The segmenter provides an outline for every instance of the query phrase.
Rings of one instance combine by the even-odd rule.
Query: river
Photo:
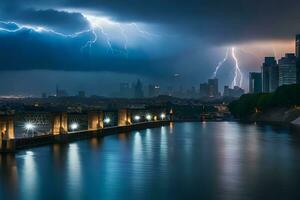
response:
[[[134,199],[138,200],[151,199],[226,199],[230,200],[257,199],[300,199],[300,133],[293,132],[287,128],[268,125],[242,124],[235,122],[210,122],[204,123],[186,122],[184,123],[174,123],[169,126],[126,133],[76,142],[68,144],[56,144],[18,151],[15,155],[1,155],[0,164],[0,199],[49,200],[67,199],[71,200],[80,199],[86,200],[91,199]]]

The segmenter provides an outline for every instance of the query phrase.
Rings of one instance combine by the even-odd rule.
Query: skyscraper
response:
[[[300,34],[299,34],[297,35],[296,36],[296,46],[295,50],[296,54],[296,75],[297,83],[300,84]]]
[[[284,85],[294,84],[297,82],[296,71],[296,59],[295,54],[291,53],[288,53],[278,61],[279,71],[279,86]]]
[[[135,83],[134,94],[135,98],[143,98],[144,96],[143,87],[141,82],[138,78],[136,85]]]
[[[218,79],[214,78],[215,79],[208,79],[208,96],[211,97],[217,97],[219,96],[218,83]]]
[[[275,91],[278,87],[279,75],[277,62],[274,57],[265,57],[265,61],[262,66],[262,76],[263,92],[271,92]]]
[[[249,75],[249,93],[258,93],[262,92],[262,73],[254,72],[250,72]]]

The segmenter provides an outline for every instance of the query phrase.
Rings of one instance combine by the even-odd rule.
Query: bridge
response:
[[[81,113],[55,112],[43,112],[35,111],[19,113],[12,115],[0,115],[0,129],[1,133],[0,138],[0,152],[14,152],[15,150],[27,147],[58,142],[68,142],[73,140],[98,136],[119,132],[123,132],[157,126],[165,124],[173,119],[172,110],[171,112],[164,109],[156,109],[152,110],[142,109],[129,109],[110,110],[103,110],[89,111]]]

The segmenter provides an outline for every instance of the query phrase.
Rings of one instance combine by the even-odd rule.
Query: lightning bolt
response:
[[[235,85],[236,86],[242,87],[243,80],[243,76],[240,69],[239,64],[238,58],[237,57],[235,51],[236,50],[235,47],[232,47],[231,49],[231,53],[233,60],[234,58],[235,66],[235,74],[234,78],[232,82],[232,89]]]
[[[32,30],[36,32],[46,32],[50,33],[64,37],[74,38],[79,36],[79,35],[90,31],[88,30],[86,30],[74,33],[75,34],[66,34],[55,31],[51,29],[40,26],[36,26],[24,25],[19,24],[15,22],[6,22],[0,21],[0,23],[7,25],[14,24],[18,27],[17,28],[12,30],[11,29],[7,29],[0,27],[0,31],[7,32],[12,32],[10,33],[17,32],[23,30]]]
[[[122,24],[118,23],[118,26],[122,35],[124,39],[124,43],[123,47],[125,51],[125,55],[128,59],[128,37],[125,31],[121,25]]]
[[[102,25],[101,20],[105,20],[104,19],[95,17],[96,16],[85,15],[84,16],[87,20],[89,23],[91,28],[90,30],[93,34],[94,35],[94,39],[87,41],[85,45],[81,48],[82,50],[88,47],[89,47],[89,51],[91,49],[92,45],[96,43],[98,39],[98,34],[97,36],[96,30],[100,30],[101,33],[109,49],[112,53],[114,53],[114,49],[113,49],[111,40],[110,40],[109,36],[105,31],[103,26]]]
[[[217,74],[219,70],[227,60],[228,58],[230,48],[227,48],[225,56],[223,59],[223,60],[220,61],[216,67],[212,77],[215,78],[216,78]]]
[[[148,38],[147,39],[154,37],[158,37],[159,35],[151,33],[142,29],[135,23],[131,23],[131,24],[140,34],[144,36],[144,38]]]
[[[37,32],[47,32],[64,37],[71,38],[76,38],[82,34],[89,33],[93,36],[87,41],[86,41],[80,49],[82,51],[89,48],[89,53],[93,45],[96,44],[100,37],[104,40],[110,52],[114,54],[117,52],[124,54],[128,59],[128,44],[129,38],[126,31],[124,27],[129,28],[133,26],[132,30],[133,30],[143,37],[148,39],[154,37],[156,35],[146,31],[141,28],[135,23],[127,23],[121,24],[118,22],[113,21],[108,18],[100,16],[97,16],[82,14],[89,23],[89,29],[78,32],[71,34],[66,34],[56,31],[52,29],[40,26],[23,25],[13,22],[6,22],[0,21],[0,31],[11,32],[17,32],[21,30],[26,29],[31,30]],[[114,48],[113,43],[114,45],[113,37],[110,36],[110,29],[116,27],[119,31],[120,36],[123,38],[122,47],[123,50],[120,51],[118,48]],[[14,24],[16,25],[15,29],[11,29],[6,27],[1,27],[1,22],[3,26],[4,25],[9,25]],[[108,31],[104,30],[108,27]]]

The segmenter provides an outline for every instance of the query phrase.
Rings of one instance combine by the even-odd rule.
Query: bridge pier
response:
[[[0,116],[0,129],[1,133],[0,138],[0,152],[14,152],[15,150],[15,143],[14,139],[15,137],[14,132],[14,128],[13,117],[11,116]]]
[[[103,128],[103,121],[104,115],[103,111],[99,111],[101,112],[92,112],[88,113],[88,130],[95,130]]]
[[[55,113],[53,117],[52,133],[53,135],[57,135],[66,134],[68,131],[68,126],[67,113]]]
[[[131,118],[130,113],[128,109],[121,109],[119,110],[118,111],[118,126],[123,126],[130,125],[131,123]]]

